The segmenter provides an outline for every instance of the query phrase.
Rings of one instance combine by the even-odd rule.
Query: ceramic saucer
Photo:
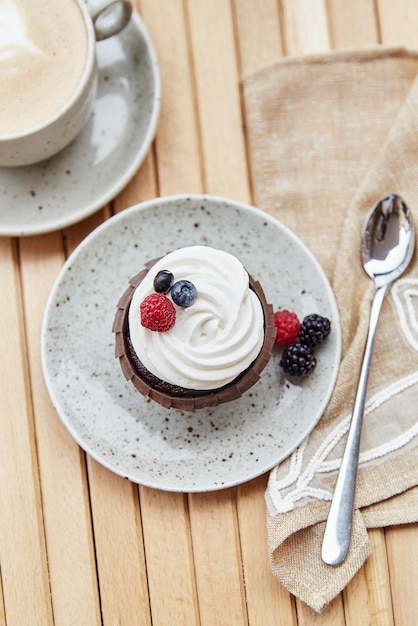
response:
[[[66,227],[88,216],[106,204],[129,182],[145,158],[155,134],[159,115],[161,90],[158,63],[152,42],[139,15],[135,12],[130,23],[119,35],[97,43],[97,56],[99,72],[99,86],[92,116],[75,141],[58,155],[44,162],[31,166],[16,168],[0,168],[0,235],[19,236],[43,233]]]
[[[42,364],[48,391],[60,418],[80,446],[103,465],[134,482],[161,489],[186,492],[215,490],[236,485],[264,473],[290,454],[315,426],[327,404],[334,385],[340,360],[341,340],[338,311],[332,290],[319,264],[300,240],[289,230],[269,215],[245,204],[211,196],[192,196],[159,198],[127,209],[103,223],[84,240],[68,259],[56,281],[47,303],[42,330]],[[257,384],[239,399],[212,409],[203,409],[187,413],[164,408],[139,394],[124,378],[114,354],[114,337],[111,331],[117,303],[131,276],[141,269],[146,261],[176,248],[194,244],[204,244],[223,249],[235,255],[263,286],[268,300],[276,308],[290,307],[301,317],[314,311],[331,318],[332,333],[317,351],[318,365],[311,375],[299,382],[288,380],[279,365],[279,354],[275,352]]]

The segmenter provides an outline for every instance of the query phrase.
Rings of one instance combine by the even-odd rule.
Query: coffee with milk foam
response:
[[[81,79],[87,58],[88,36],[83,16],[76,0],[0,0],[0,134],[11,134],[24,132],[47,121],[60,111],[70,99]]]

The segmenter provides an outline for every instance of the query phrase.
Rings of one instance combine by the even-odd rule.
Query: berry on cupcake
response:
[[[163,293],[152,293],[144,298],[140,305],[140,320],[143,327],[153,331],[166,332],[174,326],[176,318],[176,312],[173,304]]]

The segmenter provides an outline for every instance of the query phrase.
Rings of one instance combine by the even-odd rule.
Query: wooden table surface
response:
[[[271,63],[281,56],[379,43],[418,46],[418,2],[414,0],[136,0],[136,6],[152,37],[159,58],[163,89],[163,101],[157,136],[145,161],[128,187],[107,207],[78,224],[59,232],[20,238],[0,238],[1,287],[0,298],[2,324],[0,378],[0,477],[1,499],[0,528],[0,624],[9,626],[84,625],[226,625],[383,625],[412,626],[418,623],[418,527],[414,525],[370,531],[374,554],[347,587],[320,616],[289,594],[271,574],[267,552],[264,497],[267,475],[232,489],[203,494],[174,494],[138,486],[111,473],[82,452],[58,419],[45,388],[40,361],[40,328],[47,295],[66,257],[94,227],[112,214],[151,197],[187,192],[206,192],[252,203],[239,77]]]

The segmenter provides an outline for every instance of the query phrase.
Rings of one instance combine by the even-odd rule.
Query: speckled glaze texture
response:
[[[61,419],[80,446],[109,469],[140,484],[171,491],[190,492],[215,490],[242,483],[267,471],[290,454],[314,427],[326,406],[334,386],[340,358],[341,340],[338,312],[332,291],[322,270],[310,252],[296,236],[270,216],[244,204],[213,196],[183,195],[157,199],[133,207],[106,221],[82,242],[65,264],[53,288],[46,308],[42,332],[42,359],[45,378],[52,401]],[[332,320],[332,334],[317,352],[318,366],[307,379],[296,381],[288,380],[279,366],[280,351],[275,351],[258,382],[242,397],[226,404],[193,412],[169,410],[142,396],[125,380],[115,355],[112,328],[117,302],[133,271],[153,258],[164,255],[175,248],[197,244],[210,245],[234,254],[262,284],[268,301],[276,308],[289,307],[301,316],[318,311]]]
[[[74,142],[54,157],[34,165],[15,168],[0,168],[0,235],[23,236],[53,231],[77,222],[104,206],[128,183],[143,162],[155,135],[160,111],[161,85],[158,63],[154,48],[147,31],[140,17],[134,13],[128,26],[118,35],[97,43],[98,85],[97,95],[93,105],[93,113]]]

